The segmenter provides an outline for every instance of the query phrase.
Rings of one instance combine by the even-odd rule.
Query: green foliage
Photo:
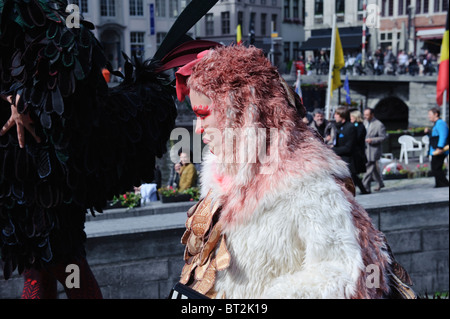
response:
[[[139,206],[142,197],[140,194],[136,194],[132,192],[126,192],[128,193],[118,196],[120,197],[114,196],[112,203],[111,202],[111,207],[119,202],[123,207],[127,207],[129,209]]]

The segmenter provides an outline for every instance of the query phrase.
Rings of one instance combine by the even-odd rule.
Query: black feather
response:
[[[124,55],[124,75],[108,66],[102,46],[92,33],[93,25],[82,18],[80,29],[68,29],[63,22],[69,14],[64,11],[64,0],[47,1],[35,0],[0,0],[0,92],[22,97],[16,102],[19,112],[30,114],[42,143],[36,143],[30,133],[26,133],[26,148],[20,150],[15,129],[11,130],[0,139],[0,230],[6,234],[0,240],[0,245],[4,262],[4,275],[9,278],[16,267],[21,271],[28,267],[37,267],[65,255],[81,254],[86,237],[83,226],[86,211],[100,212],[111,197],[131,189],[142,181],[152,181],[156,156],[162,156],[177,116],[173,78],[159,71],[160,59],[174,48],[191,39],[185,34],[217,1],[193,0],[175,23],[155,57],[144,62]],[[112,74],[124,77],[124,81],[116,87],[109,88],[101,73],[106,65]],[[10,107],[0,106],[0,126],[10,118]],[[190,53],[195,54],[195,47]]]

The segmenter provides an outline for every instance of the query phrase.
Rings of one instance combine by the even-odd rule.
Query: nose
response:
[[[196,122],[196,126],[195,131],[196,134],[203,134],[204,132],[204,128],[202,127],[201,120],[198,118]]]

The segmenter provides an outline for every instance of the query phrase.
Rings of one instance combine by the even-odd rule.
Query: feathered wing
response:
[[[10,130],[0,140],[0,224],[2,240],[2,259],[4,263],[4,277],[9,278],[18,265],[20,272],[26,267],[53,260],[56,254],[77,254],[81,243],[84,239],[83,225],[86,209],[101,211],[107,200],[140,184],[152,181],[156,156],[161,157],[166,150],[166,146],[177,115],[174,102],[175,90],[170,78],[161,69],[161,62],[155,59],[143,62],[127,60],[125,80],[119,87],[108,88],[101,71],[107,64],[102,48],[90,30],[94,26],[81,18],[80,28],[68,28],[65,23],[68,15],[65,11],[67,0],[32,0],[26,1],[0,0],[0,93],[4,95],[21,96],[17,103],[19,113],[29,113],[42,140],[39,144],[26,132],[26,148],[20,149],[15,128]],[[179,54],[197,52],[204,49],[204,44],[186,49],[177,46],[186,40],[185,33],[189,30],[180,28],[170,32],[176,39],[159,50],[168,63],[178,55],[170,52],[174,49]],[[4,124],[11,115],[10,105],[0,100],[0,125]],[[191,4],[209,3],[208,11],[217,1],[194,0]],[[196,16],[190,23],[183,25],[190,28],[200,17]],[[187,13],[181,13],[180,18],[186,19]],[[191,10],[197,5],[190,5]]]

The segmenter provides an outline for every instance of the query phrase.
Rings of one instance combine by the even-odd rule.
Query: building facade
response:
[[[362,50],[363,34],[364,0],[305,0],[305,36],[307,40],[302,44],[300,49],[308,55],[317,55],[320,50],[329,50],[331,43],[331,34],[334,14],[336,17],[336,25],[339,30],[344,53],[354,54]],[[376,46],[372,34],[372,30],[367,30],[366,47],[370,48]]]
[[[380,0],[376,1],[380,8],[380,25],[378,39],[380,48],[392,47],[393,52],[397,52],[401,49],[412,53],[418,56],[427,50],[437,55],[439,53],[445,28],[446,19],[449,6],[449,0]]]
[[[219,0],[215,6],[204,16],[196,26],[196,36],[199,38],[214,41],[228,45],[236,42],[237,26],[241,24],[242,36],[242,40],[245,45],[253,44],[268,53],[272,50],[279,53],[275,55],[277,61],[281,61],[280,53],[282,44],[279,40],[282,29],[281,0]],[[278,33],[276,40],[272,40],[272,33]]]
[[[94,24],[96,29],[93,31],[104,47],[105,53],[114,68],[122,67],[124,60],[121,53],[124,52],[129,56],[136,55],[145,59],[152,57],[179,14],[191,0],[69,0],[68,2],[77,5],[84,18]],[[189,32],[193,36],[194,32]]]
[[[346,42],[342,35],[348,31],[356,36],[347,44],[343,43],[344,50],[348,49],[361,50],[362,38],[362,30],[364,14],[364,4],[367,8],[366,14],[367,20],[372,19],[371,24],[367,23],[367,34],[366,45],[368,52],[381,48],[383,50],[390,46],[394,53],[403,50],[419,55],[428,50],[436,54],[439,52],[445,27],[446,18],[449,7],[449,0],[311,0],[305,0],[305,36],[307,40],[316,38],[314,45],[312,40],[301,45],[301,50],[321,50],[320,45],[324,49],[329,49],[331,40],[327,38],[320,43],[317,39],[331,33],[333,15],[335,14],[342,41]],[[356,34],[360,36],[361,41],[357,40]],[[353,31],[347,29],[353,27]]]
[[[281,34],[283,46],[282,51],[284,73],[290,73],[288,72],[295,69],[291,67],[293,61],[304,60],[303,54],[300,50],[300,45],[305,39],[305,33],[304,29],[305,21],[305,0],[282,0],[282,13]]]

